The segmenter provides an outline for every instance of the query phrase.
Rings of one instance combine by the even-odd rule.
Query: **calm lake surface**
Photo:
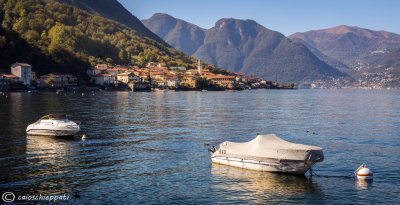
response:
[[[22,93],[9,93],[0,96],[0,192],[12,192],[16,195],[37,194],[70,194],[79,193],[80,198],[72,197],[64,204],[171,204],[207,204],[222,203],[245,204],[250,203],[339,204],[396,204],[400,203],[400,91],[396,90],[253,90],[233,92],[155,92],[143,93],[121,92],[104,92],[88,93],[84,96],[79,93],[40,93],[36,94]],[[266,173],[212,164],[205,144],[216,145],[224,141],[249,141],[255,137],[255,132],[263,134],[274,133],[286,140],[298,143],[314,145],[324,148],[325,160],[313,168],[318,175],[341,176],[349,175],[364,161],[374,173],[373,183],[356,182],[351,178],[329,177],[313,177]],[[68,113],[70,119],[81,122],[82,133],[86,133],[86,141],[51,138],[26,136],[25,130],[27,126],[48,113]],[[316,135],[310,135],[306,130],[314,131]]]

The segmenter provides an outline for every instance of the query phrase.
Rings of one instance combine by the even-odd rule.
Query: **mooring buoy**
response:
[[[357,171],[356,175],[357,177],[357,179],[362,180],[371,180],[373,179],[373,175],[372,171],[368,168],[364,167]]]

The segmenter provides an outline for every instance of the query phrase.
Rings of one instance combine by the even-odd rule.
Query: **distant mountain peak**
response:
[[[351,32],[355,32],[355,31],[360,28],[356,27],[344,25],[341,25],[339,26],[338,26],[326,29],[325,31],[324,29],[324,32],[338,34],[343,34]]]
[[[168,14],[162,13],[156,13],[154,14],[149,18],[152,19],[158,19],[162,18],[165,19],[177,21],[175,20],[177,19]]]
[[[221,18],[215,23],[215,27],[219,28],[220,27],[224,25],[231,24],[236,24],[240,25],[247,24],[255,25],[259,25],[256,21],[249,19],[244,20],[240,19],[230,18]]]
[[[318,30],[313,30],[302,33],[298,32],[289,36],[289,39],[303,41],[305,45],[311,49],[315,48],[316,49],[326,56],[330,58],[334,61],[338,61],[350,67],[360,67],[361,64],[370,64],[380,59],[386,50],[387,51],[400,46],[400,35],[384,31],[376,31],[355,26],[340,25],[335,27]]]

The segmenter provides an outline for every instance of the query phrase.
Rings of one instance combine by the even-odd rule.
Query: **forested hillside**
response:
[[[0,68],[2,72],[9,71],[9,65],[17,60],[32,64],[34,70],[40,73],[55,71],[66,71],[77,74],[83,75],[87,67],[98,63],[121,64],[132,64],[143,66],[147,61],[165,62],[170,65],[178,65],[190,67],[194,67],[196,61],[179,51],[155,40],[144,36],[139,32],[132,28],[114,21],[90,14],[75,7],[50,0],[0,0],[0,21],[1,25],[0,32],[0,43],[1,51]]]
[[[145,36],[153,39],[167,45],[164,41],[148,29],[142,23],[138,18],[134,16],[126,9],[116,0],[55,0],[62,3],[69,4],[78,8],[86,11],[91,14],[100,16],[105,18],[114,20],[129,27],[134,29],[138,32]]]

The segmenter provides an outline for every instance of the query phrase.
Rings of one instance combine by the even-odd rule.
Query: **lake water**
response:
[[[172,203],[187,204],[206,204],[223,203],[244,204],[251,203],[338,204],[366,204],[398,204],[400,200],[400,91],[396,90],[254,90],[233,92],[153,92],[143,93],[121,92],[104,92],[88,93],[84,96],[79,93],[40,93],[36,94],[22,93],[9,93],[0,96],[0,193],[13,192],[15,196],[69,194],[70,199],[60,203],[73,204],[168,204]],[[345,176],[350,174],[364,161],[374,173],[373,183],[365,183],[348,178],[299,176],[258,172],[212,164],[205,144],[216,145],[226,140],[243,142],[254,138],[256,132],[263,134],[274,133],[286,140],[298,143],[314,145],[324,148],[325,160],[314,167],[316,174],[331,176]],[[50,113],[68,113],[72,120],[81,122],[82,131],[87,134],[86,141],[51,138],[26,136],[25,131],[27,125]],[[315,135],[308,134],[306,130],[315,131]],[[80,197],[74,197],[76,191]]]

